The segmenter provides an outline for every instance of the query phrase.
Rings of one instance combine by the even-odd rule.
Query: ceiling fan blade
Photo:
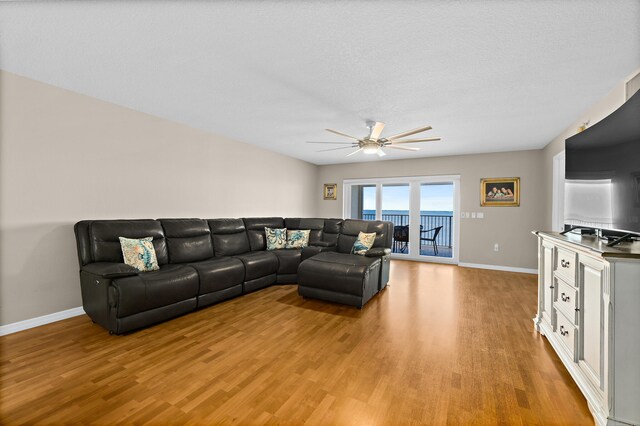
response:
[[[351,156],[363,150],[363,148],[360,148],[346,155],[346,157],[347,157]]]
[[[413,143],[423,142],[438,141],[442,139],[439,137],[433,137],[431,138],[418,139],[414,139],[398,140],[400,141],[395,140],[391,142],[392,144]]]
[[[353,145],[357,145],[357,144],[350,142],[327,142],[321,141],[323,142],[317,141],[306,141],[306,143],[319,144],[336,144]]]
[[[379,138],[385,125],[384,123],[380,122],[375,122],[375,124],[371,127],[371,131],[369,136],[368,139],[377,141]]]
[[[420,150],[420,148],[406,147],[402,146],[388,145],[384,147],[387,148],[397,149],[411,151],[416,151]]]
[[[381,157],[385,156],[387,154],[380,148],[378,148],[377,153],[378,156]]]
[[[392,140],[397,139],[415,134],[429,130],[433,129],[432,128],[431,126],[425,126],[427,127],[423,127],[412,130],[388,137],[385,139],[390,140]]]
[[[350,146],[348,147],[342,147],[326,149],[320,150],[315,152],[323,152],[336,150],[345,149],[351,149],[352,147]]]
[[[325,129],[326,131],[342,136],[353,139],[359,141],[360,139],[356,137],[330,129]]]

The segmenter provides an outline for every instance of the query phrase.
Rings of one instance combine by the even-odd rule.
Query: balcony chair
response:
[[[439,233],[443,227],[444,226],[437,226],[437,227],[426,230],[421,230],[420,235],[421,235],[420,240],[421,246],[423,241],[431,243],[433,247],[434,251],[434,255],[437,256],[438,254],[438,250],[436,242]],[[433,231],[433,236],[431,237],[422,236]]]
[[[409,224],[404,226],[394,226],[393,239],[393,251],[402,253],[406,252],[408,247],[409,237]]]

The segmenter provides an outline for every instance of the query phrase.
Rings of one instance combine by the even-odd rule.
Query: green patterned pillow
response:
[[[273,250],[282,249],[286,248],[287,233],[287,229],[285,228],[278,229],[265,227],[266,243],[266,250]]]
[[[310,230],[288,230],[287,233],[286,249],[297,249],[307,247],[309,244]]]
[[[364,255],[373,245],[376,237],[376,233],[369,233],[359,232],[358,238],[356,240],[351,251],[352,254]]]
[[[119,238],[125,264],[134,267],[142,272],[160,270],[153,244],[153,237],[149,237],[138,239],[132,239],[121,237]]]

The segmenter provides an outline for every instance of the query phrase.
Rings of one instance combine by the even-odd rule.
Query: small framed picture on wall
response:
[[[337,184],[324,184],[324,189],[323,193],[324,197],[324,200],[336,200],[337,198]]]
[[[510,206],[517,207],[520,203],[520,177],[514,177],[512,178],[481,178],[481,206],[485,207],[496,206]]]

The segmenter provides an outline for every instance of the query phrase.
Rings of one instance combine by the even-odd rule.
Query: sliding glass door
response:
[[[366,184],[361,185],[353,184],[350,189],[344,188],[350,195],[351,204],[350,205],[349,213],[346,218],[370,220],[376,220],[376,185]]]
[[[397,254],[409,254],[409,230],[410,208],[410,184],[406,183],[390,183],[388,184],[382,184],[381,219],[386,221],[390,221],[394,223],[394,239],[392,247],[393,252]]]
[[[352,179],[344,181],[344,217],[357,219],[390,221],[394,223],[392,253],[394,257],[416,260],[427,260],[448,263],[458,263],[458,234],[459,176],[423,176],[419,177],[364,179]]]
[[[448,182],[425,183],[420,184],[420,256],[431,256],[449,258],[453,258],[453,227],[454,213],[454,182]]]

